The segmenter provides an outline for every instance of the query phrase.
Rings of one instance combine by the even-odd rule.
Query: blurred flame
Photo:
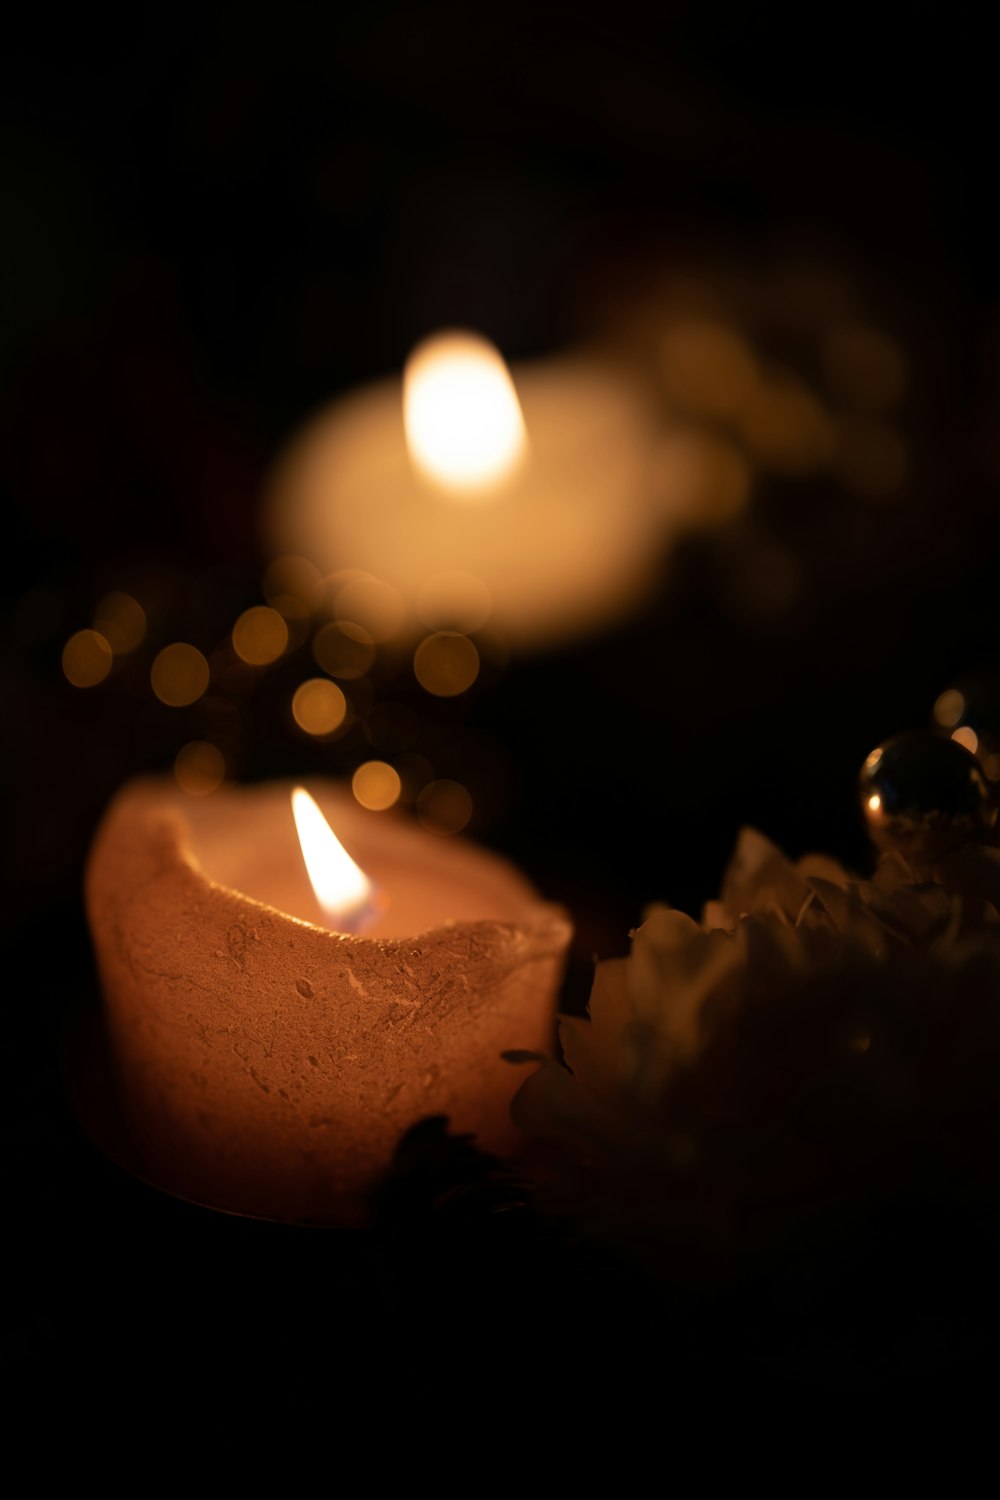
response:
[[[356,931],[373,908],[374,887],[340,843],[315,801],[302,787],[292,792],[292,809],[307,871],[317,900],[324,913],[339,930]]]
[[[434,336],[418,346],[409,357],[404,376],[404,422],[411,459],[426,475],[444,488],[470,496],[482,493],[509,476],[521,461],[527,445],[525,424],[513,382],[500,353],[489,341],[473,333],[457,331]]]

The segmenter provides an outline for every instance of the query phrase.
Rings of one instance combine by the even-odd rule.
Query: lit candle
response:
[[[556,992],[571,928],[561,910],[542,901],[514,867],[468,840],[442,840],[397,815],[367,813],[338,782],[312,784],[316,802],[296,796],[296,815],[322,847],[338,829],[346,881],[341,898],[316,877],[326,912],[313,891],[294,829],[290,782],[226,789],[203,799],[188,799],[163,779],[132,781],[115,798],[98,831],[87,868],[87,907],[103,992],[103,1044],[110,1086],[116,1090],[128,1164],[168,1191],[228,1211],[300,1222],[363,1223],[368,1199],[406,1129],[423,1116],[443,1115],[487,1150],[507,1155],[518,1143],[508,1110],[519,1077],[500,1054],[507,1049],[552,1050]]]
[[[454,591],[459,621],[471,592],[484,601],[483,614],[512,648],[546,645],[598,628],[635,607],[660,575],[662,556],[676,529],[669,510],[656,502],[657,435],[643,391],[619,369],[585,357],[555,359],[507,370],[497,349],[477,335],[459,332],[436,336],[413,352],[403,380],[389,380],[341,399],[309,424],[276,467],[264,513],[265,544],[272,554],[305,555],[325,576],[358,569],[397,590],[411,631],[447,618],[449,589]]]

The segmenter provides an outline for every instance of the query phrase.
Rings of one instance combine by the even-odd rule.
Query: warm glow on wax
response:
[[[345,850],[312,797],[301,787],[292,792],[292,807],[306,868],[319,905],[331,923],[341,930],[356,931],[373,908],[374,888],[364,873]]]
[[[514,384],[498,349],[477,334],[456,331],[437,335],[419,345],[410,356],[404,375],[404,422],[410,457],[425,475],[448,490],[477,498],[509,476],[521,462],[527,443],[525,424]]]

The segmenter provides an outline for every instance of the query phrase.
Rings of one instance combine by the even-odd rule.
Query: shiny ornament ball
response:
[[[878,848],[896,850],[909,859],[933,862],[972,840],[987,836],[990,826],[990,809],[986,779],[978,759],[958,741],[929,732],[913,731],[894,736],[872,751],[862,766],[859,778],[859,793],[870,836]]]

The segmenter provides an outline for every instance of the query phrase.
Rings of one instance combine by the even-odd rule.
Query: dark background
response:
[[[911,474],[901,503],[867,508],[825,484],[763,482],[734,530],[690,539],[674,556],[660,592],[637,618],[597,639],[520,660],[469,696],[458,727],[496,759],[502,817],[482,815],[471,831],[510,855],[578,920],[565,1003],[584,1003],[594,957],[622,951],[645,903],[660,897],[694,912],[713,891],[740,824],[754,823],[794,854],[821,847],[859,865],[868,857],[853,787],[860,760],[886,734],[926,724],[935,696],[959,674],[996,664],[998,333],[992,203],[996,138],[987,53],[969,7],[920,4],[890,17],[874,9],[696,6],[474,10],[463,5],[249,5],[21,15],[5,41],[0,92],[3,228],[0,473],[5,512],[3,696],[9,988],[10,1202],[41,1261],[63,1233],[106,1276],[110,1243],[124,1264],[176,1232],[188,1280],[152,1319],[157,1337],[182,1349],[187,1309],[204,1311],[191,1261],[269,1256],[283,1233],[212,1221],[126,1183],[73,1133],[53,1066],[61,1019],[93,983],[80,895],[83,858],[103,805],[119,783],[140,768],[164,768],[196,728],[139,690],[149,663],[86,693],[70,688],[60,670],[61,645],[108,589],[156,578],[163,630],[206,646],[260,592],[255,509],[271,461],[307,414],[337,393],[399,368],[415,341],[441,325],[468,324],[491,336],[510,359],[543,356],[601,332],[621,293],[673,263],[762,277],[803,253],[843,275],[866,319],[891,331],[908,356]],[[18,1354],[36,1382],[79,1382],[65,1338],[110,1338],[124,1360],[140,1357],[118,1300],[102,1323],[78,1270],[53,1299],[26,1295]],[[349,768],[357,746],[323,752],[288,733],[279,681],[246,708],[239,754],[243,777]],[[791,609],[759,617],[733,606],[726,581],[764,537],[794,555],[801,583]],[[250,1336],[231,1307],[214,1352]],[[301,1253],[319,1278],[327,1250]]]

